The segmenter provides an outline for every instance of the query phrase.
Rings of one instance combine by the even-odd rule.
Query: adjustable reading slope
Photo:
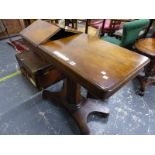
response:
[[[59,32],[58,32],[54,35],[52,37],[51,36],[49,40],[53,41],[56,40],[63,38],[64,38],[74,35],[78,33],[82,33],[78,31],[77,31],[74,29],[69,28],[67,27],[68,28],[63,29],[65,28],[61,28]]]
[[[80,32],[69,28],[65,29],[58,26],[54,24],[49,23],[45,21],[39,20],[36,21],[22,31],[20,33],[21,36],[25,39],[30,42],[35,46],[37,46],[44,43],[50,39],[50,40],[54,40],[70,36]]]

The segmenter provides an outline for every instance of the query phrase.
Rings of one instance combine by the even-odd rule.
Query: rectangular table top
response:
[[[110,43],[104,41],[96,37],[89,36],[86,34],[79,34],[53,41],[50,41],[43,45],[40,45],[39,47],[54,65],[75,81],[79,83],[85,87],[92,90],[92,91],[100,93],[100,95],[104,95],[101,93],[113,93],[123,85],[137,75],[140,70],[149,62],[148,58],[142,55],[138,54],[134,52]]]

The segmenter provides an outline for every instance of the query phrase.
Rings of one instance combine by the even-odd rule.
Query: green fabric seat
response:
[[[119,46],[121,46],[121,40],[117,39],[114,37],[105,36],[100,38],[103,39],[105,41],[115,44]]]
[[[147,27],[149,23],[149,19],[139,19],[141,20],[136,20],[129,22],[125,23],[123,27],[123,35],[121,39],[122,40],[117,39],[113,37],[105,36],[104,36],[100,38],[104,40],[120,46],[125,47],[130,46],[128,45],[133,45],[138,38],[139,37],[139,33]]]

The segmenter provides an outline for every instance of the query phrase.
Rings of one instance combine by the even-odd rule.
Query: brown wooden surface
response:
[[[149,56],[154,57],[155,57],[155,38],[146,38],[138,40],[135,44],[135,47],[142,53]]]
[[[22,31],[20,33],[21,36],[24,37],[24,38],[32,43],[37,46],[42,43],[47,41],[50,37],[57,33],[60,29],[58,26],[51,24],[45,21],[39,20],[38,20],[34,22],[29,26]]]
[[[87,88],[89,90],[101,97],[108,94],[108,95],[113,93],[128,81],[132,78],[136,76],[139,71],[149,62],[149,59],[146,57],[117,46],[99,39],[95,37],[91,37],[85,34],[77,35],[50,42],[40,46],[40,48],[45,52],[41,53],[48,59],[53,62],[55,66],[62,70],[65,74],[71,77],[71,78]],[[55,54],[55,52],[61,55],[65,56],[65,60]]]

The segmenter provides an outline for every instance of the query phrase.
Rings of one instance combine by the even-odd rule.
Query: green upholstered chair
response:
[[[129,22],[125,23],[123,27],[123,34],[121,39],[116,39],[115,37],[105,36],[104,36],[100,38],[111,43],[118,45],[118,46],[127,47],[134,44],[135,42],[139,37],[139,33],[147,27],[149,23],[149,19],[139,19],[141,20],[136,20]]]

